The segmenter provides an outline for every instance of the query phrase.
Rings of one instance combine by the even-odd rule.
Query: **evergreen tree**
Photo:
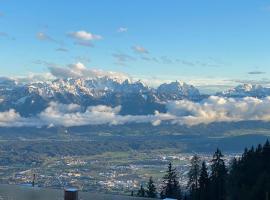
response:
[[[140,197],[145,197],[145,190],[142,184],[139,190],[138,189],[137,196]]]
[[[263,147],[262,154],[264,165],[264,171],[267,171],[270,167],[270,145],[269,140],[267,140]]]
[[[226,185],[227,171],[224,160],[223,161],[223,156],[220,150],[218,148],[217,151],[214,153],[211,166],[211,170],[212,172],[210,177],[211,189],[211,198],[209,199],[218,200],[225,200],[226,198]]]
[[[37,174],[33,174],[32,187],[35,187],[36,175]]]
[[[262,146],[263,145],[259,144],[256,149],[256,153],[261,153],[262,151]]]
[[[191,167],[188,173],[188,178],[189,178],[187,187],[189,190],[190,195],[190,199],[194,200],[198,199],[198,188],[199,184],[200,166],[200,158],[196,155],[194,155],[191,160]]]
[[[246,149],[241,158],[237,160],[234,159],[230,168],[228,182],[228,199],[231,200],[243,200],[241,199],[248,200],[265,200],[268,193],[270,193],[270,167],[267,167],[268,164],[266,163],[270,161],[270,155],[267,153],[269,148],[269,142],[266,142],[264,146],[259,145],[254,151],[254,148]]]
[[[182,194],[180,186],[178,180],[177,172],[175,168],[173,168],[171,163],[169,163],[167,172],[165,176],[163,178],[163,185],[162,189],[161,194],[160,193],[161,198],[172,198],[180,200],[182,200]]]
[[[233,200],[237,200],[238,198],[239,193],[238,182],[239,178],[238,167],[238,160],[235,158],[233,158],[230,164],[228,180],[229,184],[228,185],[228,191],[229,189],[228,196],[229,194],[229,199]]]
[[[152,177],[150,177],[147,187],[147,192],[146,190],[147,196],[147,197],[152,198],[156,198],[157,196],[156,188],[152,179]]]
[[[210,182],[209,178],[208,171],[205,161],[203,161],[200,172],[199,181],[198,180],[199,184],[199,198],[197,199],[204,200],[208,200],[209,198],[209,191],[210,193],[209,186],[209,182]]]

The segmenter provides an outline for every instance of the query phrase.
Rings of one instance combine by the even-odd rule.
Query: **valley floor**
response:
[[[247,132],[239,129],[231,130],[219,135],[203,135],[172,133],[172,131],[182,130],[174,126],[170,129],[164,127],[165,132],[160,128],[156,130],[154,127],[143,133],[144,126],[140,130],[125,126],[120,128],[111,127],[104,129],[97,128],[97,131],[93,127],[81,130],[75,129],[66,131],[61,129],[56,132],[49,132],[46,130],[29,129],[11,132],[7,130],[0,131],[0,182],[4,184],[14,184],[21,185],[31,183],[35,173],[36,176],[36,185],[48,188],[62,188],[68,186],[74,186],[83,191],[93,191],[103,193],[130,195],[132,191],[136,192],[141,184],[145,184],[151,175],[159,188],[164,175],[168,164],[171,161],[180,173],[180,181],[183,186],[187,183],[187,173],[189,169],[191,157],[196,153],[209,164],[213,153],[218,146],[222,151],[228,164],[233,157],[242,154],[244,148],[260,143],[264,143],[269,136],[267,130],[256,130]],[[160,132],[151,133],[158,130]]]

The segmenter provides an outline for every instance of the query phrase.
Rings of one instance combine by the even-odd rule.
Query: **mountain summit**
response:
[[[270,96],[270,88],[267,88],[257,84],[241,84],[243,85],[239,85],[234,88],[218,93],[217,92],[217,96],[231,97],[235,98],[252,97],[263,98],[269,96]]]
[[[99,78],[77,78],[57,79],[52,81],[27,83],[18,83],[12,79],[2,78],[0,82],[0,97],[1,101],[0,106],[0,111],[5,111],[10,109],[14,109],[19,112],[22,116],[30,116],[38,113],[45,109],[51,101],[67,104],[78,104],[85,108],[89,106],[102,105],[113,106],[111,107],[122,105],[121,114],[131,114],[135,115],[148,114],[152,114],[156,111],[165,112],[165,102],[173,100],[179,100],[186,99],[195,101],[200,99],[201,97],[199,90],[192,86],[185,83],[175,82],[160,85],[157,89],[149,87],[140,81],[132,81],[128,79],[121,81],[108,77],[103,77]]]

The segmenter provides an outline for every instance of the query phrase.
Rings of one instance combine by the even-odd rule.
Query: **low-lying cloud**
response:
[[[51,102],[49,106],[45,110],[39,114],[34,118],[23,118],[16,112],[12,109],[6,112],[0,113],[0,127],[11,127],[34,126],[39,127],[46,126],[50,127],[57,126],[62,126],[67,127],[89,125],[103,125],[101,124],[117,125],[129,123],[143,123],[148,122],[154,125],[159,125],[161,121],[166,120],[170,120],[172,116],[165,114],[161,114],[157,112],[155,115],[120,115],[121,105],[113,108],[108,106],[101,105],[95,106],[91,106],[84,110],[78,105],[74,104],[60,104],[55,102]]]
[[[185,100],[172,102],[168,104],[168,112],[174,116],[176,116],[174,123],[193,125],[202,124],[200,123],[208,124],[214,122],[229,122],[257,120],[270,121],[270,109],[269,111],[270,103],[270,97],[259,99],[251,97],[246,97],[241,99],[227,98],[212,96],[207,99],[203,101],[198,103]]]
[[[128,123],[144,123],[147,119],[147,122],[155,123],[160,118],[164,120],[167,119],[165,115],[161,117],[158,113],[155,115],[141,115],[143,116],[137,115],[120,115],[119,113],[121,110],[121,105],[113,108],[108,106],[101,105],[88,107],[84,112],[81,112],[80,106],[74,104],[70,105],[66,105],[60,104],[53,102],[50,106],[41,113],[38,117],[41,123],[42,124],[46,125],[63,126],[68,127],[72,126],[91,125],[98,125],[105,124],[116,125]]]
[[[10,109],[9,111],[4,112],[0,112],[0,127],[14,127],[33,126],[38,126],[40,125],[38,121],[36,119],[30,118],[25,118],[21,117],[19,113],[17,113],[14,109]]]
[[[228,122],[247,121],[258,120],[270,122],[270,97],[259,99],[251,97],[248,97],[240,99],[227,98],[212,96],[205,100],[200,102],[194,102],[187,100],[167,102],[167,113],[162,113],[156,112],[155,114],[147,115],[120,115],[121,105],[113,108],[105,105],[91,106],[85,109],[78,105],[74,104],[60,104],[52,101],[47,108],[35,117],[27,118],[21,117],[16,111],[11,109],[10,111],[0,113],[0,125],[1,127],[42,126],[62,126],[67,127],[87,125],[103,125],[101,124],[117,125],[129,123],[150,123],[155,126],[160,125],[164,121],[174,124],[186,125],[191,126],[201,124],[207,124],[215,122]]]

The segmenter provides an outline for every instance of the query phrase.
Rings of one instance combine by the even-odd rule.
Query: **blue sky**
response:
[[[7,0],[0,0],[0,76],[20,76],[32,73],[46,73],[49,65],[66,66],[70,64],[80,62],[89,68],[94,68],[127,73],[136,78],[154,82],[180,79],[197,85],[213,87],[247,82],[269,84],[270,62],[270,1],[258,0],[218,0],[136,0],[132,1],[122,0],[111,1],[107,0],[69,0],[27,0],[23,1]]]

